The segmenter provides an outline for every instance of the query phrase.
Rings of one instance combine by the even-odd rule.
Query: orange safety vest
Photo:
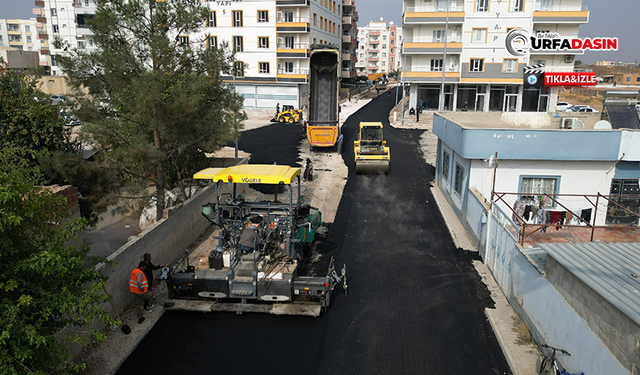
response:
[[[133,270],[131,274],[129,283],[131,292],[137,294],[141,294],[147,292],[148,287],[148,283],[143,271],[138,268],[137,268]],[[142,289],[141,291],[138,287],[138,275],[142,273]]]

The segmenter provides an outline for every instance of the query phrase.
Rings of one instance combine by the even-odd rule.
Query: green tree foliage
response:
[[[36,89],[36,78],[8,71],[7,66],[0,62],[0,149],[11,147],[21,147],[29,150],[42,151],[48,151],[61,150],[67,147],[69,134],[57,112],[57,107],[52,105],[43,93]]]
[[[237,115],[242,106],[242,97],[221,81],[220,73],[229,73],[234,58],[225,44],[220,48],[208,48],[206,41],[195,36],[204,26],[208,13],[201,0],[169,0],[160,2],[132,0],[101,0],[91,24],[97,52],[75,50],[59,61],[73,86],[86,88],[94,98],[109,98],[109,106],[86,100],[82,103],[84,110],[80,117],[88,122],[88,131],[110,163],[131,178],[156,187],[158,199],[157,218],[161,219],[164,206],[164,189],[189,177],[196,171],[193,167],[200,164],[205,152],[211,152],[238,136],[240,126]],[[179,36],[191,35],[189,42]]]
[[[95,332],[88,336],[73,334],[68,336],[62,331],[66,326],[85,327],[97,319],[109,324],[115,321],[99,306],[109,298],[100,291],[105,279],[96,270],[85,266],[88,248],[77,249],[69,244],[83,225],[83,220],[70,220],[64,208],[64,199],[34,185],[40,181],[40,172],[13,149],[0,149],[0,374],[63,374],[82,368],[81,364],[70,362],[71,356],[65,346],[65,339],[73,340],[81,344],[92,338],[100,338],[104,336]]]

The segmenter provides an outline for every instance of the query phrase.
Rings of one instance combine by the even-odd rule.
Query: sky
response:
[[[587,51],[584,56],[576,57],[586,63],[590,63],[600,60],[608,60],[632,62],[636,60],[640,63],[640,20],[638,16],[640,12],[640,0],[583,0],[583,5],[588,7],[590,11],[590,19],[588,24],[580,26],[579,37],[617,37],[619,41],[619,51],[606,51],[601,52]],[[355,4],[360,17],[359,26],[363,26],[372,20],[377,21],[382,17],[387,21],[392,21],[397,25],[401,25],[402,15],[402,0],[356,0]],[[0,18],[33,18],[32,10],[35,6],[33,0],[0,0]]]

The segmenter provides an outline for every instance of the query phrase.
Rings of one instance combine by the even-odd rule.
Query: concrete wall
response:
[[[489,216],[488,233],[485,261],[512,307],[527,325],[537,343],[545,343],[568,350],[572,355],[559,357],[560,362],[571,373],[626,375],[630,373],[629,369],[622,365],[583,319],[544,276],[533,266],[531,262],[522,252],[515,237],[510,233],[509,226],[514,224],[494,205],[494,212]]]
[[[640,365],[640,326],[580,280],[554,259],[548,256],[546,270],[548,280],[577,313],[615,356],[627,369],[631,369],[633,365]]]

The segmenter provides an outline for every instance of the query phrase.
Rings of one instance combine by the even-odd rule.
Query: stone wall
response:
[[[575,311],[587,324],[619,361],[630,371],[640,364],[640,326],[587,285],[576,277],[563,266],[550,256],[547,256],[546,274],[549,281]]]

